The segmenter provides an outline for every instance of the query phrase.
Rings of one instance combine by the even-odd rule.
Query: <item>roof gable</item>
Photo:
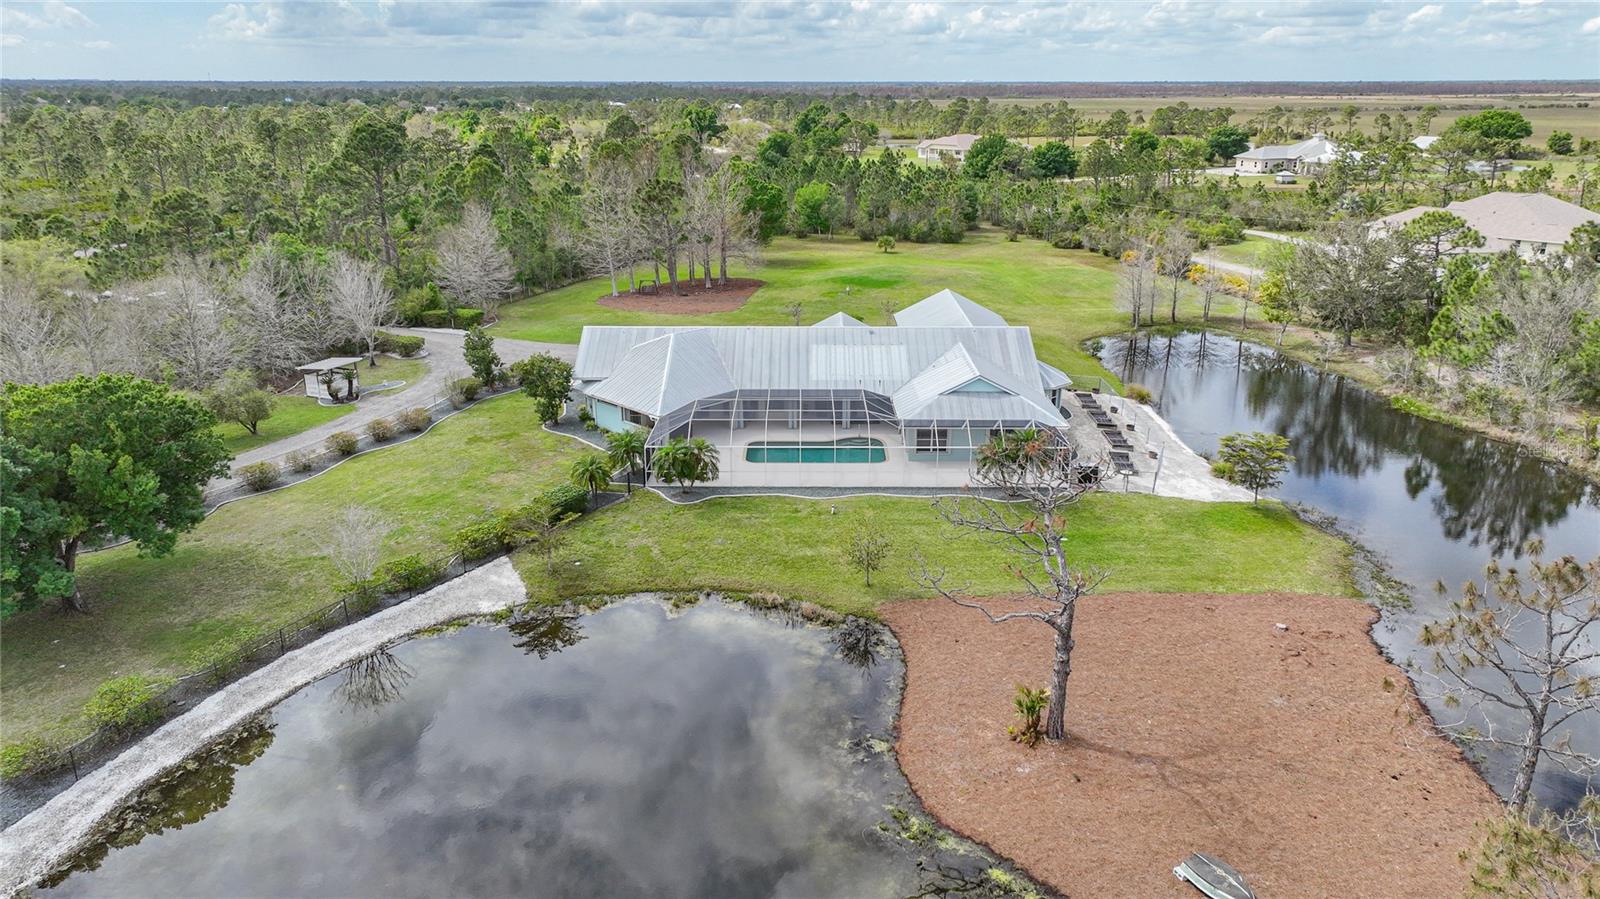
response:
[[[655,416],[687,404],[696,399],[735,389],[735,385],[705,330],[689,330],[668,333],[635,345],[624,355],[611,375],[587,391],[592,397]]]
[[[870,327],[862,321],[840,311],[812,325],[813,328],[836,327]]]
[[[1008,326],[1007,322],[999,315],[964,296],[949,289],[944,289],[896,313],[894,317],[897,327],[973,327]]]

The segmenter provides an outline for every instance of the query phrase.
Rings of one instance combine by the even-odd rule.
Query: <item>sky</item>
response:
[[[1107,81],[1600,79],[1600,1],[1488,0],[1465,2],[1248,2],[914,2],[875,0],[726,0],[541,2],[374,0],[163,3],[133,0],[118,3],[0,0],[0,77],[204,80],[658,81]]]

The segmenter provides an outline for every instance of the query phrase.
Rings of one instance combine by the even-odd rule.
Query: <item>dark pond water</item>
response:
[[[1480,579],[1489,560],[1515,561],[1528,538],[1543,538],[1546,558],[1570,553],[1584,560],[1600,554],[1600,490],[1563,468],[1516,451],[1514,447],[1392,409],[1388,401],[1339,376],[1289,359],[1265,347],[1218,335],[1187,333],[1106,340],[1100,358],[1126,383],[1142,383],[1152,390],[1159,410],[1189,447],[1209,456],[1223,435],[1241,431],[1268,431],[1288,436],[1295,462],[1276,495],[1332,515],[1364,544],[1385,558],[1395,576],[1410,584],[1412,608],[1387,611],[1374,635],[1397,661],[1429,658],[1416,642],[1422,625],[1445,615],[1449,603],[1435,595],[1434,584],[1443,581],[1456,596],[1464,581]],[[1564,807],[1582,794],[1585,784],[1546,762],[1538,788],[1542,800]],[[1600,751],[1600,721],[1573,721],[1575,739]],[[1505,789],[1504,766],[1491,758],[1490,778]]]
[[[1002,891],[988,875],[992,857],[909,818],[909,791],[889,749],[902,672],[896,649],[881,642],[870,659],[830,630],[710,599],[683,610],[640,597],[577,617],[545,613],[501,627],[473,626],[406,643],[307,687],[137,802],[102,844],[83,856],[47,894],[94,896],[759,896],[763,897],[993,895]]]

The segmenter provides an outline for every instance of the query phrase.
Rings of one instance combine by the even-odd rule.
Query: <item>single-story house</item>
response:
[[[959,162],[964,160],[965,155],[981,135],[963,133],[924,140],[917,145],[917,155],[920,160],[937,162],[943,157],[948,156]]]
[[[1439,136],[1433,135],[1421,135],[1411,138],[1410,143],[1418,149],[1424,151],[1428,151],[1434,143],[1439,140]]]
[[[1285,171],[1302,175],[1316,175],[1344,153],[1355,159],[1360,159],[1360,152],[1343,150],[1320,132],[1308,140],[1288,145],[1267,145],[1254,147],[1232,158],[1237,172],[1244,174],[1267,174]]]
[[[894,326],[872,326],[840,312],[812,326],[588,326],[583,329],[574,370],[574,401],[588,409],[601,428],[646,430],[648,453],[676,438],[705,438],[720,450],[719,487],[848,486],[957,487],[968,483],[976,450],[999,432],[1029,428],[1060,429],[1067,425],[1060,403],[1072,379],[1036,358],[1029,328],[1008,325],[999,315],[947,289],[896,313]]]
[[[1576,227],[1589,222],[1600,222],[1600,214],[1543,193],[1523,193],[1498,191],[1467,200],[1453,202],[1442,208],[1461,219],[1485,238],[1484,246],[1467,251],[1492,254],[1511,251],[1527,259],[1561,252]],[[1373,221],[1368,227],[1382,231],[1396,230],[1427,212],[1437,210],[1441,207],[1418,206]]]

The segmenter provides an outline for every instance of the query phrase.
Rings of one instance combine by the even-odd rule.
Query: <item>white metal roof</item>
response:
[[[1008,326],[1007,322],[999,315],[960,294],[948,289],[944,289],[894,314],[896,325],[903,327],[971,327]]]
[[[1073,382],[1070,376],[1058,369],[1042,361],[1038,361],[1037,364],[1044,389],[1051,390],[1071,386]]]
[[[834,314],[816,323],[812,327],[818,328],[829,327],[868,327],[865,323],[841,311]]]
[[[963,342],[958,342],[894,393],[892,397],[897,416],[904,421],[981,419],[1034,420],[1053,425],[1065,424],[1059,412],[1041,396],[1038,388],[1001,366],[976,355]],[[961,393],[960,389],[979,381],[985,382],[990,389],[980,393]]]
[[[332,357],[298,366],[296,370],[302,373],[315,373],[352,366],[365,361],[365,357],[358,356],[356,357]]]
[[[621,357],[613,373],[587,391],[593,397],[654,416],[687,404],[696,399],[734,389],[735,385],[703,329],[673,331],[634,345]]]

